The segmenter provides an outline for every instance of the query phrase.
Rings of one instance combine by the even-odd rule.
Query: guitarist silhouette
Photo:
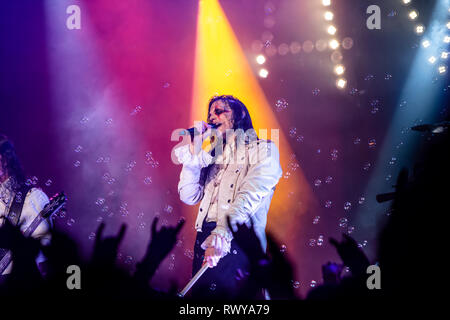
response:
[[[28,228],[39,214],[49,202],[47,195],[40,189],[32,186],[25,183],[25,178],[23,170],[15,151],[14,144],[4,135],[0,134],[0,226],[4,225],[6,218],[14,225],[20,226],[20,230],[23,232]],[[32,238],[39,239],[42,245],[47,245],[50,241],[50,232],[51,224],[50,219],[43,219],[30,235]],[[41,252],[35,262],[40,266],[41,272],[45,273],[45,258]],[[3,276],[10,273],[14,264],[10,262],[1,275]],[[8,252],[6,249],[0,249],[0,260],[3,259]]]

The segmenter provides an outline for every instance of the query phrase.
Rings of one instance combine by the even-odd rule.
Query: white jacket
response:
[[[252,217],[254,224],[254,228],[264,250],[266,246],[265,230],[270,203],[277,183],[282,175],[282,170],[280,165],[278,148],[271,140],[256,140],[246,143],[240,142],[236,148],[236,142],[233,140],[224,147],[223,155],[232,156],[227,158],[235,161],[230,161],[219,184],[216,228],[211,232],[231,241],[232,235],[228,227],[226,218],[228,214],[232,227],[237,223],[247,222]],[[205,170],[213,161],[213,157],[202,149],[198,155],[192,155],[189,149],[189,145],[185,145],[174,150],[178,161],[183,164],[178,189],[181,201],[189,205],[194,205],[201,201],[198,212],[195,227],[198,232],[202,232],[202,224],[208,212],[214,188],[213,177],[205,177]]]

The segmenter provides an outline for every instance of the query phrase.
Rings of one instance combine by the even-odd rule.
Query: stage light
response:
[[[337,29],[332,25],[330,25],[327,30],[328,33],[332,35],[334,35],[336,33]]]
[[[438,67],[438,70],[440,74],[441,74],[445,73],[447,69],[446,66],[442,65]]]
[[[410,3],[412,1],[410,0],[402,0],[403,4],[407,4],[406,5]]]
[[[340,78],[336,80],[336,86],[341,89],[345,88],[347,83],[347,82],[344,78]]]
[[[430,57],[429,57],[428,61],[432,64],[434,64],[436,60],[436,57],[432,56]]]
[[[450,36],[445,36],[444,39],[445,44],[446,43],[450,43]]]
[[[322,4],[325,6],[330,6],[331,4],[331,0],[322,0]]]
[[[429,40],[426,40],[422,41],[422,46],[425,48],[429,47],[431,43],[430,42]]]
[[[269,73],[266,69],[261,69],[259,72],[259,76],[262,78],[267,78],[267,77]]]
[[[332,39],[329,43],[329,47],[334,50],[338,48],[339,47],[339,43],[336,39]]]
[[[447,59],[448,57],[448,52],[444,51],[441,53],[441,59]]]
[[[410,10],[409,17],[411,20],[415,20],[418,16],[418,12],[416,10],[412,10],[411,12]]]
[[[256,58],[257,63],[261,65],[265,63],[266,59],[264,56],[265,55],[258,55]]]
[[[326,11],[324,14],[324,16],[325,20],[329,21],[333,20],[334,15],[333,14],[331,11]]]
[[[419,24],[419,26],[418,24],[415,28],[415,32],[420,35],[421,33],[422,35],[425,29],[425,27],[424,26]]]
[[[337,65],[336,67],[335,65],[334,72],[338,75],[342,75],[345,71],[345,67],[342,65]]]

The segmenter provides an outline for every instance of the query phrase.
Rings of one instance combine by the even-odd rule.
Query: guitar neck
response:
[[[23,233],[25,237],[29,237],[37,228],[44,219],[41,215],[38,215],[33,221],[26,229]]]

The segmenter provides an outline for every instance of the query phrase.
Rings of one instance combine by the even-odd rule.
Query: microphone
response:
[[[182,136],[190,134],[192,140],[194,139],[194,135],[199,133],[197,129],[195,127],[191,127],[193,128],[184,129],[179,132],[179,135]],[[212,123],[208,123],[207,125],[208,129],[214,129],[218,127],[218,126]]]

